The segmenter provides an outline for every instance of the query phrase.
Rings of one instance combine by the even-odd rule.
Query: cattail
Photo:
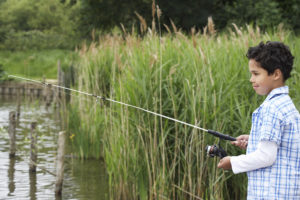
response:
[[[150,68],[153,68],[153,65],[158,61],[158,57],[157,54],[153,54],[151,57],[149,64]]]
[[[233,28],[227,27],[227,29],[229,32],[231,37],[236,37],[236,33],[231,29]]]
[[[152,23],[152,27],[151,32],[151,36],[153,32],[154,34],[156,29],[155,26],[155,20],[153,18]]]
[[[155,0],[153,0],[152,3],[152,33],[156,32],[155,31],[155,12],[156,14]]]
[[[152,18],[156,17],[155,16],[156,9],[155,4],[155,0],[153,0],[152,3]]]
[[[250,37],[254,40],[256,40],[256,38],[255,34],[253,30],[253,27],[249,25],[247,25],[247,29],[249,34],[250,34]]]
[[[95,29],[93,28],[91,33],[92,41],[96,40],[95,39]]]
[[[191,28],[191,33],[193,37],[195,34],[195,30],[196,30],[194,26]]]
[[[169,28],[166,24],[163,24],[164,28],[165,27],[169,34],[171,34],[171,30]]]
[[[285,36],[283,28],[284,24],[282,23],[280,23],[277,28],[278,31],[277,31],[279,38],[281,42],[284,41],[284,37],[285,39],[284,34]]]
[[[198,47],[197,46],[197,43],[195,39],[195,31],[196,31],[195,27],[192,27],[191,30],[192,39],[194,48]]]
[[[207,60],[205,55],[200,45],[198,45],[199,49],[198,47],[202,60],[203,58],[204,63],[207,63]]]
[[[135,26],[133,24],[131,30],[131,35],[133,36],[135,33]]]
[[[207,34],[207,27],[206,25],[203,29],[203,36],[205,36],[206,38]]]
[[[126,37],[127,33],[127,32],[123,24],[121,22],[120,26],[121,25],[122,30]]]
[[[234,23],[231,24],[233,25],[235,29],[238,34],[238,35],[243,36],[242,31],[237,27],[238,26]]]
[[[208,17],[208,24],[207,25],[209,34],[212,36],[215,35],[216,31],[215,29],[215,25],[214,25],[212,17]]]
[[[176,33],[177,32],[177,28],[173,21],[170,19],[171,24],[174,32]]]
[[[140,15],[136,12],[135,13],[139,19],[140,21],[140,29],[141,33],[144,33],[147,29],[147,24],[145,19]]]
[[[160,18],[162,14],[161,10],[160,9],[158,5],[157,8],[157,17],[159,21],[160,19]]]
[[[260,36],[260,30],[259,26],[256,26],[256,33],[259,38]]]

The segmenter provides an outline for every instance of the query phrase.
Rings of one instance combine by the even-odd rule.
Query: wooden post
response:
[[[20,92],[20,88],[18,88],[17,95],[17,115],[16,113],[17,120],[17,124],[19,124],[20,112],[21,106],[21,102],[20,95],[21,97]]]
[[[60,60],[58,60],[57,67],[57,82],[60,87],[62,85],[62,81],[61,83],[62,79],[62,72],[61,67]],[[57,92],[59,99],[61,96],[61,91],[59,87],[57,90],[59,92]]]
[[[14,181],[15,173],[15,159],[13,158],[9,160],[9,166],[7,174],[8,172],[8,184],[9,194],[10,194],[14,193],[15,189],[15,179]]]
[[[52,89],[51,91],[52,86],[49,84],[48,86],[47,84],[46,95],[46,105],[47,109],[51,104],[51,102],[52,98],[51,100],[52,96]]]
[[[64,161],[65,137],[65,133],[66,132],[63,131],[59,132],[58,145],[57,163],[56,170],[56,175],[55,194],[59,196],[61,196],[62,192],[63,179],[64,169]]]
[[[30,183],[29,195],[31,200],[35,200],[37,199],[36,194],[37,196],[36,192],[37,194],[37,174],[35,173],[29,173],[29,185]]]
[[[37,122],[32,122],[31,125],[31,143],[30,160],[30,172],[36,172],[36,164],[34,163],[37,163],[37,132],[36,130]]]
[[[16,148],[15,140],[16,138],[15,133],[16,135],[16,113],[15,111],[11,111],[9,114],[9,129],[10,145],[10,150],[9,157],[12,158],[15,156]]]

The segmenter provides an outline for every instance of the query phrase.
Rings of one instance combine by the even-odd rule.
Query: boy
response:
[[[258,46],[250,47],[247,53],[249,61],[249,68],[251,75],[250,81],[256,93],[260,95],[267,95],[266,100],[252,113],[252,125],[250,135],[242,135],[236,138],[238,140],[231,143],[248,151],[245,155],[226,157],[220,160],[218,167],[225,169],[232,169],[234,173],[247,172],[248,178],[248,188],[247,199],[259,199],[276,200],[280,199],[289,200],[300,199],[300,116],[288,94],[288,86],[285,86],[285,81],[289,78],[293,65],[293,57],[288,47],[280,42],[267,42],[265,45],[262,41]]]

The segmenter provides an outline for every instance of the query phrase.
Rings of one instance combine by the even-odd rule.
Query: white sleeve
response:
[[[274,163],[276,159],[278,146],[275,142],[267,141],[262,141],[260,142],[259,142],[257,150],[251,153],[246,155],[234,156],[230,157],[231,164],[233,173],[235,174],[249,171],[270,166]]]

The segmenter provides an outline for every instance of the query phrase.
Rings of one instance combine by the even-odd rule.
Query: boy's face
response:
[[[257,94],[262,95],[266,95],[270,93],[271,91],[277,87],[277,78],[275,77],[275,73],[268,75],[268,73],[264,68],[260,67],[260,64],[253,59],[250,59],[249,62],[249,70],[251,74],[250,82],[252,83],[253,88],[256,92]]]

